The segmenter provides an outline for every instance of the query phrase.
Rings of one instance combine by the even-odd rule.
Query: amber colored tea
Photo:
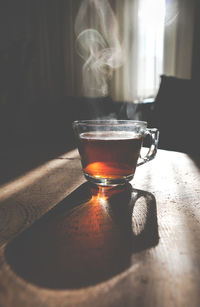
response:
[[[98,131],[94,132],[81,133],[80,138],[79,147],[80,157],[81,155],[83,169],[86,174],[93,177],[98,178],[116,179],[125,177],[130,176],[134,174],[142,143],[142,136],[137,136],[134,132],[122,131],[116,131],[112,132],[108,131],[102,132]]]

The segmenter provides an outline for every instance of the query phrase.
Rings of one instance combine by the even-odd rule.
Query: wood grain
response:
[[[5,183],[0,188],[0,306],[98,306],[189,306],[193,307],[200,306],[200,159],[181,153],[159,150],[156,159],[138,168],[131,187],[116,193],[106,192],[100,197],[84,183],[77,151],[71,152],[48,161]]]

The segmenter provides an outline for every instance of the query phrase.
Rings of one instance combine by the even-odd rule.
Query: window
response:
[[[158,88],[160,80],[159,77],[163,72],[163,57],[164,35],[165,6],[165,0],[139,0],[138,17],[138,38],[137,63],[138,67],[137,72],[137,94],[138,100],[149,97],[154,96],[156,91]]]
[[[118,4],[116,11],[120,29],[120,37],[125,55],[125,61],[123,66],[116,74],[112,93],[115,100],[124,101],[140,102],[145,99],[155,97],[159,87],[160,79],[160,75],[164,73],[164,54],[165,30],[166,0],[130,0],[122,1],[116,0]]]

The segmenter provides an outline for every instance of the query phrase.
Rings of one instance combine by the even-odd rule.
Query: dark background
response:
[[[75,144],[71,125],[73,120],[77,119],[114,117],[120,119],[139,119],[148,121],[149,126],[157,126],[160,130],[160,148],[180,151],[190,153],[200,153],[199,136],[199,91],[200,83],[199,79],[200,67],[200,2],[196,0],[195,15],[195,25],[193,49],[192,72],[192,80],[184,80],[170,76],[161,76],[161,83],[154,102],[136,105],[129,102],[115,102],[109,97],[98,97],[94,99],[83,97],[78,92],[74,95],[78,81],[75,85],[72,76],[66,73],[67,68],[71,66],[70,58],[66,61],[59,47],[57,52],[54,47],[62,42],[63,29],[55,19],[66,18],[65,28],[67,26],[72,34],[74,17],[70,15],[72,11],[76,12],[80,1],[59,1],[59,10],[55,13],[55,1],[27,1],[23,0],[9,1],[0,1],[0,145],[1,153],[23,146],[42,146],[48,148],[59,148],[63,150],[74,148]],[[64,46],[66,51],[74,52],[74,37],[70,36]],[[46,36],[42,36],[41,28],[49,24],[48,41],[48,50],[44,49]],[[49,74],[44,59],[48,59],[53,62]],[[74,74],[80,79],[80,74],[75,69]],[[75,55],[74,65],[79,59]],[[62,13],[62,4],[66,11]],[[61,37],[56,37],[59,32]]]

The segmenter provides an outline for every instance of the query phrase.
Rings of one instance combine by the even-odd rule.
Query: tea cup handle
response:
[[[140,158],[142,161],[137,163],[137,166],[139,166],[149,161],[150,161],[155,158],[157,151],[158,148],[159,132],[157,128],[147,128],[146,132],[144,137],[149,136],[150,136],[151,144],[147,153],[144,158],[140,156]]]

